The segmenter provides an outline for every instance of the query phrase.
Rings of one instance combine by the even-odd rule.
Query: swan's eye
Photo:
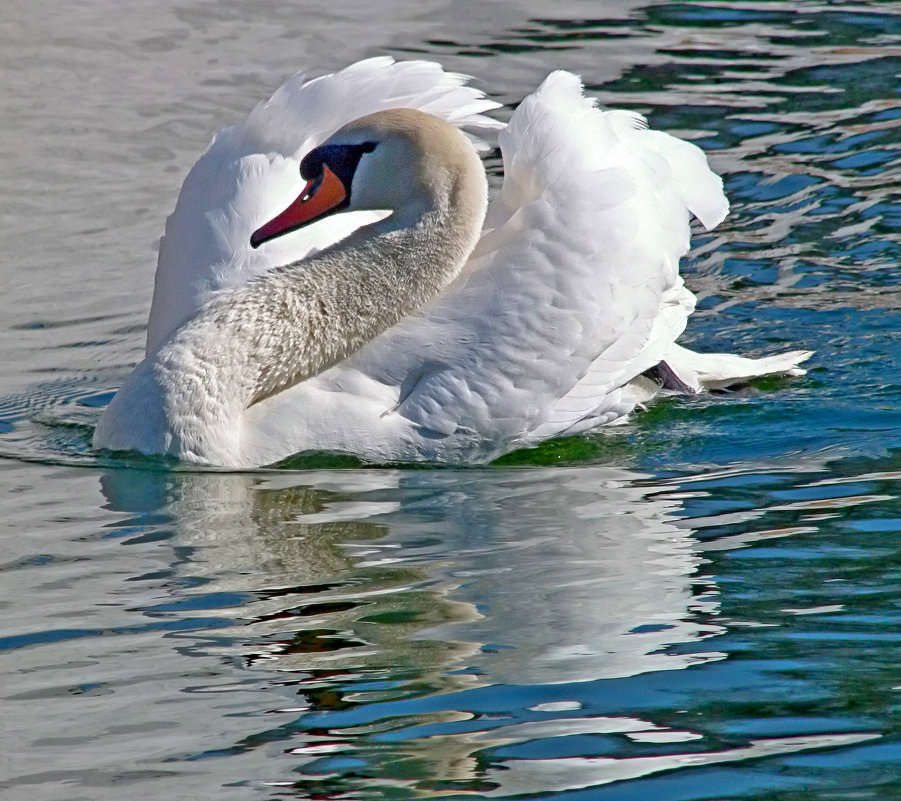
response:
[[[312,182],[308,184],[306,191],[301,195],[301,201],[305,202],[314,196],[321,186],[324,176],[324,171],[321,171],[317,177]]]

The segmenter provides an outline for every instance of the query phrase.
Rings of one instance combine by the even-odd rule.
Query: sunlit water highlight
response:
[[[4,252],[0,376],[0,487],[5,531],[0,552],[0,651],[5,656],[0,704],[0,798],[40,800],[305,798],[844,799],[901,798],[901,660],[898,339],[901,16],[895,3],[749,2],[672,3],[592,2],[474,4],[381,2],[366,22],[352,3],[248,4],[227,0],[120,5],[20,3],[0,19],[0,53],[7,77],[0,88],[0,214]],[[700,236],[683,272],[701,302],[687,336],[699,348],[759,353],[800,346],[818,351],[804,380],[763,382],[735,393],[657,404],[623,428],[511,455],[492,467],[465,470],[371,469],[343,456],[305,455],[281,469],[242,474],[186,471],[162,460],[93,455],[88,444],[96,415],[141,353],[157,238],[183,175],[216,129],[238,119],[299,66],[323,71],[383,51],[397,57],[428,57],[483,79],[489,93],[512,108],[552,67],[576,70],[603,104],[640,110],[655,125],[701,144],[726,182],[734,213],[712,234]]]

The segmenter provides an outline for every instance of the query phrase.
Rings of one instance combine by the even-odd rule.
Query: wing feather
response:
[[[681,332],[695,300],[678,275],[679,258],[689,247],[689,211],[695,212],[708,227],[718,223],[728,210],[719,179],[711,172],[700,149],[648,128],[641,116],[628,112],[601,112],[584,95],[577,76],[556,71],[518,107],[506,129],[498,137],[504,160],[505,182],[489,209],[484,234],[460,283],[416,316],[380,336],[352,362],[387,384],[415,372],[416,384],[400,397],[396,411],[429,437],[465,438],[469,432],[503,447],[580,429],[580,420],[607,422],[627,412],[638,402],[636,391],[624,388],[634,377],[656,364]]]

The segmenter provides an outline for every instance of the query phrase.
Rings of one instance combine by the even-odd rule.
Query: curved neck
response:
[[[249,322],[252,331],[248,331],[259,367],[257,383],[249,406],[342,360],[435,296],[458,275],[476,243],[484,211],[477,217],[445,202],[420,211],[412,225],[403,225],[408,209],[359,231],[346,240],[306,260],[279,268],[246,288],[247,292],[227,313],[231,324]]]
[[[173,430],[190,439],[190,428],[203,429],[230,419],[248,407],[339,362],[429,300],[458,275],[478,239],[487,203],[487,183],[476,154],[472,154],[480,169],[465,171],[407,204],[391,217],[366,227],[311,258],[280,267],[238,289],[215,298],[157,352],[153,368],[170,420],[184,418]]]

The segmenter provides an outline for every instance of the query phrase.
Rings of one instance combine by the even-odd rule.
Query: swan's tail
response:
[[[665,368],[658,378],[665,387],[680,391],[696,391],[721,389],[746,382],[754,378],[771,375],[802,376],[806,371],[798,365],[812,355],[813,351],[792,351],[760,358],[750,358],[724,353],[697,353],[674,343],[663,363],[674,376],[670,379]]]

